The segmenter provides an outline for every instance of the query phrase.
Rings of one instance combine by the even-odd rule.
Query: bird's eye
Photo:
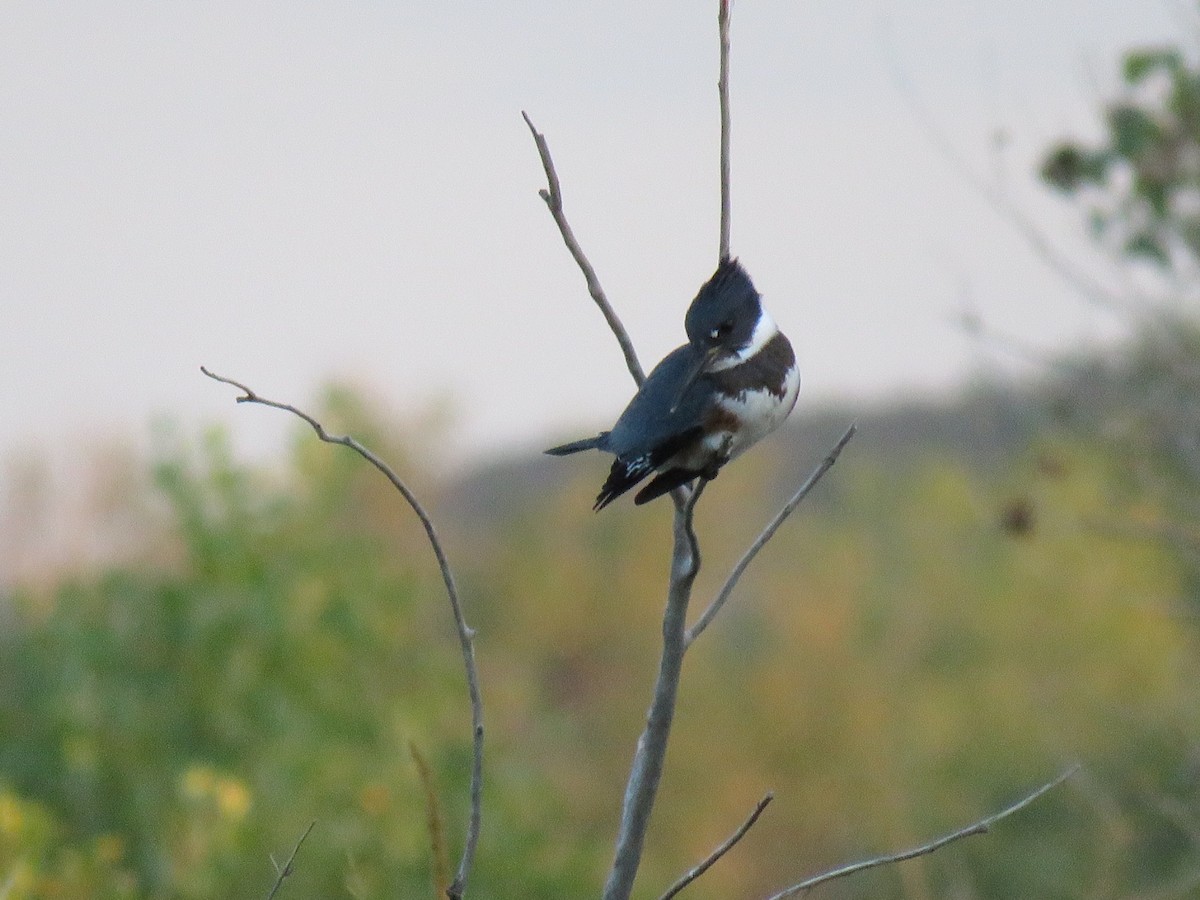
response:
[[[728,336],[733,329],[734,323],[731,321],[725,321],[710,331],[710,339],[714,340],[720,340]]]

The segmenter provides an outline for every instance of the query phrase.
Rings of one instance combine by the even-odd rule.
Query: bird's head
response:
[[[705,355],[711,354],[716,358],[731,355],[749,346],[762,310],[759,295],[744,268],[734,258],[721,261],[715,274],[704,284],[691,304],[685,318],[685,327],[690,343]]]
[[[721,260],[716,272],[702,287],[688,309],[685,319],[685,327],[689,342],[696,351],[694,365],[687,375],[672,409],[678,406],[684,394],[704,373],[736,363],[738,358],[754,341],[756,329],[763,314],[759,296],[745,270],[736,259]]]

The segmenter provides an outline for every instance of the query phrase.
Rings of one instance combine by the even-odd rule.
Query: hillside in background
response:
[[[987,384],[948,398],[868,405],[834,404],[817,410],[806,408],[803,398],[788,422],[770,440],[773,455],[788,462],[783,468],[762,471],[767,496],[774,490],[781,503],[828,451],[851,423],[859,425],[853,453],[870,456],[885,455],[899,463],[908,463],[923,456],[953,457],[973,469],[993,471],[1020,455],[1050,419],[1042,389]],[[584,472],[590,473],[599,488],[612,459],[596,452],[565,461],[544,456],[534,447],[526,454],[505,457],[473,469],[445,485],[439,498],[447,517],[466,522],[495,521],[526,507],[540,496],[566,490],[571,481]]]

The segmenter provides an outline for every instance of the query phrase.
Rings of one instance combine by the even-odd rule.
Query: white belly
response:
[[[735,432],[721,432],[709,439],[714,450],[726,445],[729,459],[736,457],[778,427],[788,416],[796,403],[800,382],[799,369],[793,365],[784,383],[784,392],[782,398],[767,390],[747,391],[733,399],[724,399],[720,401],[721,408],[741,421],[741,427]]]

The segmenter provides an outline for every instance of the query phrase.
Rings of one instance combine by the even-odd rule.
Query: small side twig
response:
[[[414,493],[382,459],[351,436],[332,436],[317,419],[295,406],[262,397],[246,385],[215,373],[201,365],[201,372],[214,380],[237,388],[244,393],[235,400],[239,403],[254,403],[289,412],[306,422],[323,442],[343,445],[353,450],[383,474],[404,499],[420,520],[436,559],[453,613],[464,664],[472,714],[473,754],[470,788],[470,815],[463,849],[455,879],[447,890],[450,900],[461,900],[473,861],[481,825],[483,746],[484,733],[482,703],[474,652],[474,632],[467,623],[449,562],[431,518]]]
[[[963,828],[922,845],[905,851],[881,856],[840,867],[801,882],[771,896],[768,900],[779,900],[804,895],[819,885],[869,869],[908,860],[932,853],[949,844],[967,837],[987,833],[993,825],[1023,809],[1072,776],[1080,769],[1081,764],[1075,764],[1051,780],[1004,809]]]
[[[288,858],[282,867],[278,865],[272,856],[271,860],[276,872],[277,877],[268,895],[267,900],[275,898],[283,883],[292,873],[295,859],[302,845],[312,831],[316,823],[315,819],[308,826],[297,842]]]
[[[621,348],[629,371],[639,388],[645,380],[645,374],[628,333],[607,298],[594,269],[577,240],[565,216],[560,183],[545,136],[537,130],[526,112],[522,111],[522,116],[535,142],[546,175],[548,187],[539,191],[551,214],[570,253],[584,276],[589,293],[603,315]]]
[[[726,602],[746,569],[783,523],[794,511],[816,484],[835,463],[846,445],[856,432],[858,426],[852,423],[830,452],[756,539],[734,567],[717,596],[686,633],[685,639],[687,648],[705,630]]]
[[[731,249],[730,127],[729,70],[730,40],[729,28],[732,0],[719,0],[718,21],[719,49],[719,76],[718,83],[720,126],[720,211],[719,260],[723,262],[731,258]]]
[[[733,834],[700,863],[686,873],[678,880],[661,896],[660,900],[670,900],[703,874],[717,861],[736,845],[756,822],[763,812],[773,799],[773,793],[768,792],[758,803],[749,816]]]

